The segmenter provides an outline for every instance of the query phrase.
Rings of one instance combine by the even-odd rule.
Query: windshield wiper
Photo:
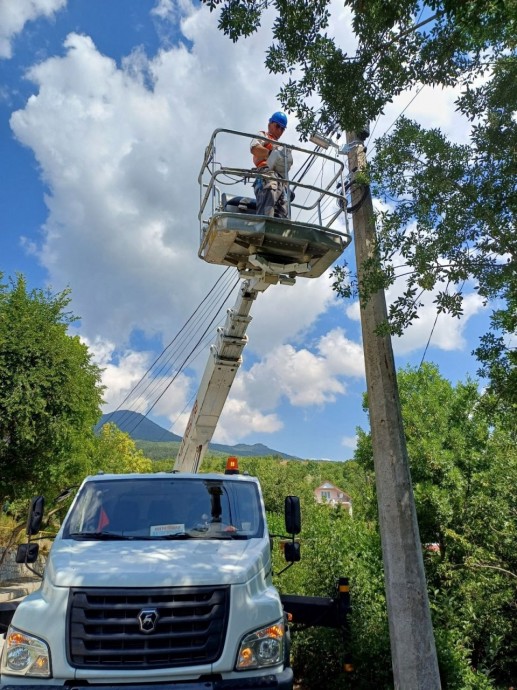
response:
[[[247,534],[241,534],[233,532],[214,532],[206,533],[205,531],[204,536],[205,539],[234,540],[246,540],[249,538]]]
[[[89,538],[95,540],[130,540],[136,538],[134,537],[116,533],[108,532],[102,532],[73,532],[68,535],[72,538],[87,539]]]
[[[173,534],[150,536],[137,537],[135,538],[146,540],[174,540],[189,539],[194,538],[190,534],[183,532],[171,533]]]

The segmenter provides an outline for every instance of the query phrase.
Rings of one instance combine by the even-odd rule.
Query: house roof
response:
[[[343,498],[345,498],[349,501],[351,501],[351,497],[342,489],[331,483],[332,482],[325,481],[319,486],[315,489],[315,492],[321,490],[335,489],[336,491],[340,492],[343,496]]]

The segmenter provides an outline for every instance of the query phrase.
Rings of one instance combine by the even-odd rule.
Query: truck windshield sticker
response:
[[[150,536],[163,536],[179,534],[185,534],[185,525],[181,523],[170,523],[172,524],[154,525],[150,525]]]

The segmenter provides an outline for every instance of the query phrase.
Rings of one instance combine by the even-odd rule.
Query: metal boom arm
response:
[[[243,281],[234,308],[228,310],[224,326],[217,329],[217,339],[210,349],[209,359],[206,366],[175,463],[174,471],[197,472],[199,468],[208,445],[211,440],[230,390],[242,360],[242,351],[248,340],[246,330],[252,318],[249,314],[252,305],[258,293],[269,287],[270,281],[252,279]]]

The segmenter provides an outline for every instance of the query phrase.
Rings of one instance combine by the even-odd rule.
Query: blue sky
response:
[[[270,35],[267,30],[235,45],[217,31],[217,16],[187,0],[0,0],[0,129],[2,181],[0,188],[0,270],[5,277],[23,272],[31,287],[72,288],[72,310],[82,318],[77,329],[104,370],[106,412],[117,407],[199,304],[224,269],[198,260],[198,172],[212,131],[220,126],[252,133],[265,127],[269,114],[280,107],[275,99],[283,80],[267,73],[262,63]],[[343,460],[352,456],[357,425],[367,426],[361,403],[365,387],[358,307],[354,302],[343,302],[332,291],[328,274],[316,280],[301,280],[293,287],[272,287],[256,301],[243,364],[213,440],[222,443],[260,443],[297,456]],[[471,353],[487,324],[487,314],[473,288],[466,286],[465,317],[459,320],[441,316],[436,323],[431,294],[414,327],[393,342],[398,366],[419,365],[432,332],[425,359],[437,363],[442,373],[454,382],[476,374],[477,365]],[[426,126],[439,127],[459,142],[464,140],[469,128],[454,111],[454,91],[423,89],[404,113]],[[205,353],[177,378],[153,409],[151,418],[181,435],[205,360]],[[345,51],[354,49],[349,13],[334,1],[332,30]],[[408,91],[390,104],[376,125],[374,137],[383,134],[416,94]],[[297,145],[294,117],[283,139]],[[150,400],[134,399],[135,410],[144,411]]]

